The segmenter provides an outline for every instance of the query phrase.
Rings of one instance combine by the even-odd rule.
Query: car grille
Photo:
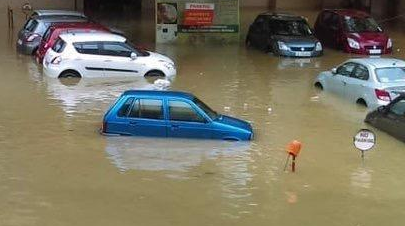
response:
[[[313,51],[314,47],[290,47],[291,51]]]
[[[364,48],[368,50],[379,49],[383,49],[383,46],[365,46]]]

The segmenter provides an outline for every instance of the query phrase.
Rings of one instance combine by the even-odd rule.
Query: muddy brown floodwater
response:
[[[156,50],[174,58],[178,66],[178,76],[174,79],[171,89],[188,91],[195,94],[219,112],[243,118],[253,123],[256,139],[249,143],[171,139],[160,139],[101,136],[98,132],[103,113],[117,96],[126,89],[151,88],[152,84],[143,78],[121,80],[103,79],[83,79],[78,82],[62,81],[45,77],[32,58],[15,53],[14,38],[3,32],[0,39],[0,226],[51,225],[100,226],[121,225],[313,225],[353,225],[404,225],[405,207],[405,186],[404,173],[405,145],[377,129],[377,146],[367,154],[363,163],[352,143],[352,137],[360,128],[370,128],[362,122],[368,110],[313,89],[312,81],[320,71],[328,69],[351,56],[328,48],[323,57],[311,59],[300,59],[277,58],[259,51],[246,49],[242,45],[211,45],[157,46]],[[296,173],[283,172],[286,145],[292,138],[303,142],[303,149],[299,157]],[[387,29],[393,38],[396,50],[393,56],[403,58],[402,50],[405,46],[402,29]],[[258,11],[246,11],[242,18],[242,38],[248,25]],[[297,12],[307,15],[313,22],[316,12]],[[143,34],[138,40],[148,44],[148,35]],[[134,30],[140,28],[133,22]]]

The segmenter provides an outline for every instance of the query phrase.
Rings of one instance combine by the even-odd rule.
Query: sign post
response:
[[[353,138],[353,142],[355,147],[359,150],[361,151],[361,156],[364,161],[364,155],[365,151],[367,151],[371,150],[374,146],[376,142],[376,137],[374,133],[370,130],[366,129],[361,129]]]

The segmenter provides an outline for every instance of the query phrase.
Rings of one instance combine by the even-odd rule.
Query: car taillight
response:
[[[102,133],[106,133],[107,129],[107,122],[105,121],[103,121],[101,129]]]
[[[391,101],[391,99],[390,95],[387,91],[383,90],[375,89],[375,93],[377,98],[384,101]]]
[[[33,41],[38,37],[40,36],[37,34],[32,34],[30,35],[26,38],[27,43],[28,42],[32,42]]]
[[[59,56],[56,57],[51,60],[52,65],[53,64],[59,64],[62,60],[63,59]]]

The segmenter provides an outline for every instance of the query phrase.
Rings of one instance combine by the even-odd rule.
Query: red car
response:
[[[339,49],[343,49],[345,52],[357,54],[388,54],[392,52],[392,41],[374,19],[368,14],[364,12],[356,10],[343,9],[341,10],[324,10],[319,14],[314,27],[316,37],[321,41],[323,45]]]
[[[56,23],[49,27],[47,31],[46,31],[35,55],[38,63],[42,64],[43,59],[48,49],[52,47],[54,43],[58,38],[60,34],[67,33],[90,32],[110,32],[109,29],[99,24],[91,22],[74,22],[70,23]]]

